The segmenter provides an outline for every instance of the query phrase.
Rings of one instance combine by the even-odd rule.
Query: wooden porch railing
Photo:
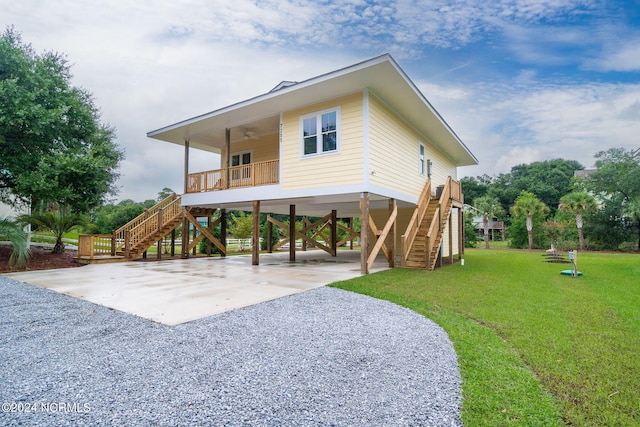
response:
[[[459,181],[455,181],[449,177],[450,193],[451,199],[462,203],[464,202],[464,198],[461,189],[461,185]]]
[[[205,192],[236,188],[250,187],[263,185],[276,184],[279,182],[279,160],[271,160],[269,161],[259,162],[215,170],[193,173],[187,175],[187,193]]]
[[[78,242],[78,257],[87,257],[91,260],[93,260],[95,256],[111,255],[112,251],[112,235],[102,234],[104,235],[79,235]]]

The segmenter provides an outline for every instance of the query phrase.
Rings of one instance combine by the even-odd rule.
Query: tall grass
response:
[[[493,250],[473,250],[466,253],[464,266],[458,264],[431,272],[395,269],[334,284],[338,287],[389,300],[413,309],[439,323],[449,333],[458,354],[463,382],[463,419],[466,425],[553,425],[564,424],[584,426],[640,425],[640,256],[580,252],[578,260],[583,277],[575,278],[559,275],[568,265],[544,263],[540,252]]]

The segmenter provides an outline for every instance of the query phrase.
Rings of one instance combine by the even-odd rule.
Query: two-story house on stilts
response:
[[[391,267],[399,265],[407,267],[433,269],[439,261],[459,258],[464,252],[463,196],[457,178],[457,167],[478,164],[475,157],[390,55],[386,54],[301,82],[284,81],[267,93],[148,133],[150,138],[184,146],[184,192],[180,200],[184,228],[196,231],[187,244],[183,235],[183,253],[186,257],[196,239],[208,238],[225,253],[225,239],[217,240],[211,231],[214,227],[226,228],[226,210],[251,211],[254,217],[254,236],[259,235],[259,212],[316,218],[306,222],[303,231],[295,230],[295,219],[287,226],[269,217],[269,227],[277,227],[285,238],[278,247],[297,239],[338,256],[336,235],[337,219],[361,218],[359,234],[348,227],[350,238],[358,235],[361,246],[361,272],[366,274],[378,253],[384,253]],[[203,171],[190,171],[189,160],[200,149],[221,155],[221,168]],[[208,228],[196,221],[196,216],[210,216],[220,209],[217,221]],[[259,264],[259,239],[253,239],[253,265]],[[289,246],[290,260],[295,260],[296,244]],[[175,207],[172,216],[179,214]]]

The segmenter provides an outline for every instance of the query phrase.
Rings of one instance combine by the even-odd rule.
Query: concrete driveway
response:
[[[222,258],[215,257],[145,262],[133,262],[92,265],[77,268],[5,274],[7,277],[135,315],[168,325],[176,325],[230,310],[244,307],[326,285],[333,282],[360,276],[360,251],[339,251],[338,256],[334,258],[319,250],[296,252],[296,263],[289,262],[288,253],[260,254],[260,266],[251,266],[251,255]],[[374,272],[388,268],[385,258],[381,256],[370,271]]]

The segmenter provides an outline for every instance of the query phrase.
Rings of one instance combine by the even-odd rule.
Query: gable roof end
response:
[[[283,88],[287,87],[292,86],[298,83],[299,82],[291,81],[283,81],[280,83],[275,87],[268,92],[270,93],[275,92]]]

